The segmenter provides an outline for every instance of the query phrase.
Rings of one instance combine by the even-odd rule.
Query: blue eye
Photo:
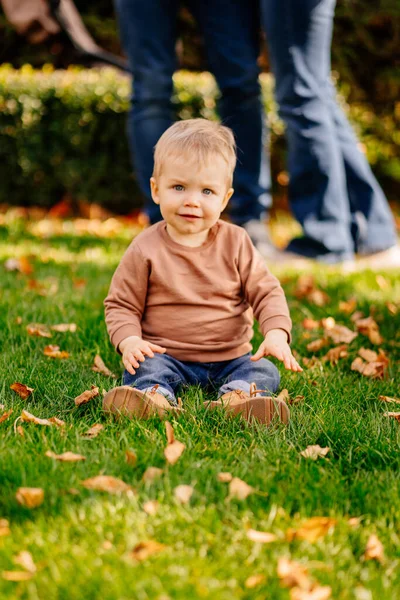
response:
[[[203,191],[203,194],[207,195],[211,195],[213,193],[212,190],[211,190],[207,188],[206,187]]]
[[[176,185],[174,185],[173,188],[177,191],[183,191],[184,189],[184,187],[182,185],[178,184]]]

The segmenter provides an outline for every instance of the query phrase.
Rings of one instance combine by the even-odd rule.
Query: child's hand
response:
[[[265,356],[272,356],[283,362],[286,369],[301,373],[303,370],[292,354],[290,347],[287,341],[287,335],[285,331],[281,329],[275,329],[268,332],[258,350],[251,358],[252,361],[256,361]]]
[[[139,362],[145,362],[145,355],[152,358],[154,357],[154,352],[159,353],[165,353],[167,349],[160,346],[144,340],[137,336],[131,336],[124,339],[119,345],[119,349],[122,354],[122,361],[126,369],[130,374],[134,375],[136,372],[133,367],[136,369],[140,368]]]

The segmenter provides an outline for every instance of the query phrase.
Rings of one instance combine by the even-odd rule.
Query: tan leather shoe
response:
[[[285,424],[290,420],[290,412],[286,403],[282,400],[274,399],[269,396],[261,396],[260,393],[264,390],[258,390],[255,383],[251,383],[249,395],[242,390],[237,390],[223,394],[219,400],[203,404],[211,408],[223,407],[229,412],[236,414],[241,414],[243,418],[250,422],[254,419],[264,424],[269,425],[274,418],[276,417]]]
[[[172,406],[164,396],[156,391],[159,386],[155,385],[150,391],[144,391],[128,386],[120,386],[112,389],[103,397],[103,409],[105,412],[122,415],[129,417],[134,416],[145,419],[157,413],[161,417],[165,416],[168,412],[181,410],[180,408]]]

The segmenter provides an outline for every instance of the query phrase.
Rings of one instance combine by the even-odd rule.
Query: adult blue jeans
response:
[[[177,405],[176,394],[181,387],[192,385],[199,385],[210,391],[218,390],[218,397],[227,392],[239,389],[249,393],[251,383],[255,381],[257,389],[265,390],[264,395],[269,395],[277,390],[280,380],[279,371],[273,363],[264,358],[254,362],[250,360],[251,352],[236,359],[224,361],[204,363],[180,361],[167,354],[155,354],[153,358],[146,358],[133,376],[125,370],[123,379],[124,385],[129,385],[141,390],[150,390],[154,385],[159,384],[157,391],[165,396],[171,404]]]
[[[238,163],[234,178],[235,194],[230,203],[230,216],[235,223],[240,225],[251,219],[260,219],[271,202],[269,164],[263,151],[263,116],[257,59],[259,52],[259,8],[257,0],[192,0],[190,6],[203,35],[209,68],[214,75],[220,89],[219,114],[224,124],[230,127],[234,132],[238,149]],[[177,16],[180,0],[115,0],[122,42],[133,74],[133,85],[131,107],[128,120],[128,136],[137,179],[145,198],[145,211],[153,223],[161,219],[159,208],[151,200],[149,180],[153,169],[153,149],[160,136],[174,121],[174,110],[171,100],[173,89],[172,77],[177,67],[175,48],[177,37]]]
[[[309,256],[320,256],[333,261],[352,256],[354,252],[373,253],[390,247],[396,243],[394,221],[385,197],[358,145],[358,141],[346,117],[336,101],[336,92],[330,80],[330,56],[335,0],[261,0],[263,25],[266,33],[272,69],[275,77],[275,92],[280,114],[285,123],[288,144],[289,198],[295,216],[303,228],[305,238],[291,241],[288,249]]]

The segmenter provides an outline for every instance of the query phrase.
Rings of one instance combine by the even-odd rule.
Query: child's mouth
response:
[[[178,215],[185,219],[190,220],[194,220],[200,218],[199,216],[187,214],[182,214]]]

